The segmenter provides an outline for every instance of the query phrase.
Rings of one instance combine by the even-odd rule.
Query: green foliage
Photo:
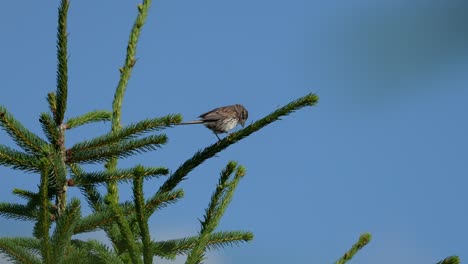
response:
[[[199,236],[194,236],[186,238],[162,241],[158,242],[152,242],[152,249],[153,255],[158,257],[170,259],[178,255],[185,255],[190,253],[197,244],[199,240]],[[206,245],[206,250],[214,250],[222,248],[229,246],[239,245],[241,243],[248,242],[253,239],[253,235],[251,232],[237,231],[224,231],[220,232],[214,232],[209,235],[208,243]]]
[[[10,261],[13,263],[37,264],[42,263],[40,259],[32,252],[29,251],[27,247],[23,244],[19,243],[17,238],[0,238],[0,252],[4,254],[8,259]]]
[[[39,200],[40,198],[39,215],[37,221],[34,228],[34,236],[41,240],[41,251],[42,259],[44,263],[48,264],[53,262],[51,258],[50,237],[49,230],[51,226],[51,215],[49,212],[49,193],[48,195],[49,187],[49,178],[48,163],[43,158],[41,165],[41,177],[39,189]]]
[[[108,170],[99,172],[82,173],[78,175],[74,175],[73,179],[75,185],[80,186],[89,185],[104,184],[110,181],[127,181],[135,178],[135,170],[141,170],[141,176],[147,178],[157,176],[166,175],[170,172],[167,168],[159,167],[150,167],[136,166],[135,168],[127,169],[117,169],[113,171]]]
[[[80,203],[78,199],[73,199],[61,216],[58,218],[54,232],[51,239],[52,253],[53,258],[56,263],[60,263],[63,262],[63,258],[67,255],[71,241],[71,239],[75,227],[78,222],[81,215],[80,210]]]
[[[115,216],[115,220],[119,228],[121,236],[121,241],[125,247],[128,251],[129,256],[132,263],[142,263],[140,256],[140,250],[135,240],[135,237],[133,233],[126,217],[125,216],[124,212],[120,206],[119,206],[115,200],[110,200],[110,207]]]
[[[54,117],[56,125],[61,125],[63,121],[65,114],[67,101],[68,87],[68,65],[67,42],[67,17],[69,5],[69,0],[62,0],[58,12],[58,18],[57,41],[57,90],[54,103],[55,105]]]
[[[20,220],[25,220],[32,221],[36,220],[38,211],[34,208],[32,208],[28,205],[19,204],[11,203],[0,203],[0,215],[6,218]]]
[[[60,135],[60,131],[58,127],[57,127],[53,118],[49,113],[42,113],[39,119],[39,121],[41,124],[43,131],[50,143],[54,146],[58,146],[59,144]]]
[[[117,143],[101,147],[85,150],[72,150],[67,151],[67,163],[99,163],[108,161],[113,158],[124,158],[129,156],[154,150],[167,142],[167,135],[152,135],[143,138],[137,139],[123,140]]]
[[[90,112],[80,116],[68,119],[66,122],[66,129],[70,129],[87,124],[96,122],[109,121],[111,120],[112,114],[110,111],[102,110],[95,110],[97,111]]]
[[[135,200],[136,218],[139,229],[139,233],[142,241],[143,247],[143,262],[146,264],[151,264],[153,257],[151,253],[151,241],[147,215],[145,213],[145,201],[143,191],[143,178],[145,174],[145,168],[140,166],[136,168],[134,173],[133,188],[134,202]]]
[[[55,92],[50,92],[49,94],[48,92],[47,100],[49,107],[50,112],[52,113],[55,118],[57,110],[56,101],[56,96]]]
[[[39,172],[39,160],[35,156],[20,152],[12,149],[6,146],[0,144],[0,165],[1,165],[28,172]]]
[[[39,194],[37,193],[26,190],[18,189],[17,188],[13,190],[12,193],[24,199],[28,200],[28,203],[37,203],[34,201],[39,201]]]
[[[205,213],[204,219],[201,223],[201,229],[199,237],[192,250],[187,258],[187,264],[195,264],[202,263],[207,246],[213,233],[232,198],[234,192],[240,179],[245,175],[245,168],[240,166],[238,168],[236,162],[231,161],[222,172],[216,190],[213,194],[209,205]],[[230,177],[237,168],[234,178],[230,180]]]
[[[121,111],[123,100],[124,95],[126,90],[128,81],[130,78],[133,68],[136,63],[136,51],[137,45],[142,28],[146,20],[151,3],[151,0],[143,0],[142,4],[138,4],[138,14],[136,19],[131,30],[128,42],[126,56],[124,64],[122,68],[120,68],[120,79],[115,92],[112,109],[113,109],[112,127],[112,131],[116,131],[120,128],[121,120]]]
[[[88,263],[116,264],[125,263],[108,247],[102,243],[98,241],[94,240],[83,241],[79,240],[72,240],[72,245],[87,252],[87,257],[90,261]]]
[[[98,148],[121,142],[123,140],[132,139],[145,133],[162,129],[181,122],[181,115],[169,115],[162,118],[147,119],[134,124],[129,125],[117,131],[111,132],[93,139],[76,144],[69,151],[85,150],[89,150]]]
[[[98,191],[95,185],[81,185],[79,187],[88,203],[88,205],[96,211],[100,211],[102,203],[103,204],[104,203],[101,195]],[[71,171],[75,178],[79,178],[81,175],[85,174],[85,172],[79,165],[75,164],[70,164],[69,167],[70,171]]]
[[[179,114],[171,114],[160,117],[150,118],[125,126],[121,124],[123,98],[136,61],[136,51],[138,40],[147,17],[151,1],[144,0],[137,7],[138,14],[130,33],[125,60],[120,72],[111,111],[96,110],[65,120],[68,95],[67,15],[70,4],[68,0],[61,0],[58,10],[57,45],[57,91],[48,93],[47,100],[50,113],[41,113],[39,120],[47,141],[28,130],[4,107],[0,105],[0,126],[12,139],[22,151],[0,144],[0,165],[27,172],[40,173],[38,189],[34,191],[15,189],[13,193],[26,200],[26,204],[10,203],[0,203],[0,215],[10,219],[30,221],[34,223],[33,238],[0,238],[0,252],[14,263],[146,263],[152,263],[154,256],[171,259],[179,255],[187,255],[187,263],[202,263],[206,251],[247,242],[253,240],[253,233],[245,231],[215,231],[232,198],[240,179],[245,175],[245,168],[230,161],[221,173],[219,181],[208,205],[197,236],[161,241],[152,241],[148,222],[155,212],[175,203],[184,197],[184,191],[178,187],[192,170],[233,144],[285,116],[304,107],[316,105],[318,97],[311,93],[287,104],[261,119],[194,154],[169,175],[169,168],[136,166],[128,169],[117,168],[118,159],[157,149],[168,142],[166,134],[154,134],[181,122],[182,118]],[[84,125],[111,120],[111,132],[75,144],[68,150],[65,146],[65,131]],[[82,217],[80,201],[76,198],[67,203],[67,190],[70,186],[79,188],[93,213]],[[103,229],[113,246],[107,246],[100,241],[72,239],[74,235]],[[146,200],[143,189],[146,178],[170,175],[155,193],[150,194]],[[335,263],[342,264],[348,261],[371,240],[371,234],[362,235],[357,243]],[[132,182],[133,200],[120,202],[118,184]],[[105,171],[87,172],[79,164],[105,163]],[[459,258],[454,256],[442,260],[438,264],[460,263]],[[107,188],[107,193],[102,193],[97,187],[104,184]]]
[[[184,191],[181,189],[176,189],[176,190],[168,192],[166,192],[160,195],[153,196],[151,199],[147,200],[145,209],[146,213],[147,214],[151,214],[150,212],[158,210],[166,207],[177,202],[179,200],[184,197]]]
[[[16,143],[27,152],[30,154],[37,154],[42,152],[43,146],[47,144],[45,141],[27,129],[12,116],[4,107],[0,105],[0,125],[3,130],[5,130]]]
[[[16,245],[21,247],[25,249],[29,252],[36,255],[40,254],[40,240],[34,238],[24,237],[17,237],[15,238],[4,238],[7,240],[12,242]]]
[[[372,237],[370,233],[365,233],[361,235],[358,241],[358,242],[355,243],[350,250],[345,253],[339,260],[334,263],[338,264],[343,264],[347,262],[352,259],[353,256],[360,250],[369,243]]]
[[[15,189],[13,193],[26,200],[26,204],[10,203],[0,203],[0,215],[10,219],[34,222],[33,238],[0,238],[0,252],[14,263],[146,263],[152,263],[155,256],[172,259],[179,255],[187,255],[187,263],[202,263],[206,251],[248,242],[253,239],[253,233],[245,231],[215,231],[233,196],[239,182],[245,174],[245,168],[230,161],[222,171],[218,183],[203,217],[199,235],[163,241],[152,241],[149,221],[155,212],[175,203],[184,197],[184,191],[178,187],[192,170],[233,144],[285,116],[304,107],[316,105],[318,97],[311,93],[287,104],[261,119],[194,154],[170,174],[169,169],[164,167],[145,167],[140,165],[127,169],[118,168],[118,159],[157,149],[168,142],[166,134],[154,134],[181,122],[181,115],[173,114],[146,119],[126,126],[121,124],[123,98],[136,61],[136,50],[138,41],[152,1],[144,0],[137,7],[137,16],[130,33],[125,58],[115,92],[111,110],[97,110],[66,119],[68,92],[68,67],[67,18],[70,1],[61,0],[58,10],[57,44],[57,91],[48,93],[47,98],[50,113],[42,113],[38,118],[47,141],[28,130],[4,107],[0,105],[0,126],[22,151],[0,144],[0,165],[15,169],[39,174],[37,191]],[[65,133],[69,130],[84,125],[111,120],[110,132],[75,144],[68,150],[65,146]],[[80,200],[73,198],[67,205],[67,189],[74,187],[79,188],[92,212],[86,216],[82,216]],[[72,236],[98,230],[104,231],[111,242],[110,247],[99,241],[93,240],[83,241]],[[345,263],[370,241],[371,235],[366,233],[361,236],[359,240],[337,263]],[[144,186],[146,178],[169,175],[156,192],[145,195]],[[132,182],[133,200],[121,202],[117,183]],[[103,171],[87,172],[79,164],[91,164],[105,163]],[[449,257],[438,264],[459,263],[459,257]],[[101,192],[98,185],[106,185],[107,192]]]
[[[457,256],[452,256],[448,257],[441,261],[437,262],[437,264],[460,264],[461,262],[460,263],[460,258]]]
[[[0,251],[13,263],[152,263],[154,256],[171,259],[179,255],[187,255],[187,263],[202,263],[206,251],[251,241],[254,234],[243,231],[215,231],[232,198],[240,179],[245,175],[245,169],[234,162],[229,162],[223,171],[205,213],[199,234],[191,237],[162,241],[152,241],[148,220],[156,212],[184,198],[184,191],[177,188],[193,169],[231,145],[287,115],[306,106],[314,106],[318,101],[318,97],[311,93],[287,104],[261,119],[196,153],[177,168],[162,184],[156,193],[151,194],[147,200],[143,191],[145,178],[169,175],[169,170],[164,167],[144,167],[139,165],[129,169],[118,169],[117,159],[157,149],[168,142],[165,134],[147,134],[163,130],[181,122],[182,116],[175,114],[147,119],[122,127],[121,120],[123,99],[136,59],[136,51],[138,40],[147,17],[151,1],[145,0],[137,8],[138,14],[130,33],[125,60],[120,72],[120,77],[114,96],[112,111],[96,110],[65,120],[68,92],[67,16],[70,2],[66,0],[61,0],[58,12],[57,45],[57,88],[47,96],[50,113],[41,113],[39,120],[47,141],[28,130],[0,104],[0,126],[23,151],[0,144],[0,165],[27,172],[40,173],[38,191],[15,189],[13,193],[26,200],[26,204],[0,203],[0,215],[10,219],[34,222],[33,238],[0,238]],[[111,131],[100,136],[76,144],[67,150],[65,146],[65,131],[76,127],[101,121],[111,121]],[[67,187],[79,187],[93,213],[83,217],[79,200],[73,198],[67,206]],[[73,239],[74,235],[103,229],[112,244],[112,248],[96,240],[85,241]],[[371,240],[371,235],[366,233],[335,263],[342,264],[347,262]],[[133,201],[119,202],[118,182],[133,182]],[[105,171],[87,172],[78,164],[95,164],[105,162]],[[459,257],[453,256],[442,260],[437,264],[459,264]],[[97,187],[102,184],[107,185],[107,194],[102,194]],[[69,172],[73,177],[67,180]],[[55,204],[51,201],[55,196]]]

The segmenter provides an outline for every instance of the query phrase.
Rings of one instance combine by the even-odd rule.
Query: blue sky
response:
[[[210,263],[333,263],[365,232],[373,233],[373,241],[355,257],[353,263],[434,263],[451,254],[468,259],[468,194],[467,141],[468,56],[467,1],[446,1],[310,1],[302,0],[280,1],[154,1],[141,37],[137,55],[138,59],[123,105],[123,123],[128,124],[146,118],[181,112],[185,120],[195,119],[199,114],[216,107],[236,103],[244,104],[249,111],[249,122],[260,118],[292,100],[311,92],[321,96],[317,107],[303,109],[269,126],[234,145],[194,170],[182,185],[186,194],[184,200],[155,214],[151,220],[152,237],[157,240],[175,238],[196,234],[199,229],[197,218],[201,218],[217,181],[219,172],[229,160],[236,160],[248,169],[218,230],[250,230],[256,235],[251,243],[221,250],[210,256]],[[47,111],[46,94],[55,89],[55,35],[57,2],[7,2],[0,3],[0,32],[3,37],[0,46],[2,80],[0,102],[29,129],[42,135],[38,121],[39,113]],[[69,16],[69,93],[68,118],[96,109],[110,109],[124,55],[130,28],[136,15],[137,0],[125,1],[72,1]],[[137,164],[166,166],[172,170],[198,150],[215,142],[217,138],[203,126],[182,126],[166,130],[170,142],[163,149],[120,162],[122,168]],[[10,192],[14,187],[33,190],[40,180],[37,175],[19,173],[1,166],[0,201],[19,202]],[[108,124],[97,124],[71,131],[67,136],[67,146],[109,130]],[[1,218],[0,236],[29,236],[32,228],[29,224]],[[146,194],[154,193],[162,181],[150,180],[145,188]],[[0,132],[0,144],[14,145],[5,132]],[[122,186],[122,199],[131,198],[129,186]],[[72,189],[69,196],[81,197],[79,192]],[[92,233],[88,237],[103,238],[102,233]]]

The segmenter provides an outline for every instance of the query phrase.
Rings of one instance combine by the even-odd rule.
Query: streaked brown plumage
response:
[[[219,107],[214,109],[199,116],[202,119],[193,121],[179,123],[180,125],[197,124],[204,124],[208,128],[213,131],[219,141],[220,139],[218,134],[225,133],[232,129],[239,124],[240,124],[243,128],[248,117],[248,113],[247,109],[243,106],[239,104],[234,105]]]

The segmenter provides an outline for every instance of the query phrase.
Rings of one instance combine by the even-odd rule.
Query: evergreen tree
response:
[[[36,173],[39,177],[37,191],[16,189],[12,192],[27,201],[23,203],[0,203],[0,215],[9,218],[34,222],[33,237],[0,238],[0,252],[16,263],[152,263],[155,256],[171,259],[179,255],[187,255],[187,263],[202,263],[208,250],[253,240],[253,233],[244,231],[216,231],[217,226],[231,200],[239,182],[245,174],[245,168],[233,161],[229,162],[221,172],[218,184],[208,204],[198,236],[162,241],[151,240],[148,220],[155,212],[180,200],[185,193],[178,186],[192,170],[224,149],[264,127],[301,108],[315,105],[319,99],[315,94],[309,94],[285,105],[259,120],[196,153],[182,164],[171,174],[166,167],[147,167],[139,165],[125,169],[118,167],[118,160],[162,147],[167,141],[167,136],[159,132],[182,122],[182,116],[175,114],[145,120],[122,127],[120,120],[122,101],[136,58],[137,43],[152,1],[144,0],[138,7],[138,14],[130,34],[125,61],[120,71],[120,79],[117,86],[111,111],[93,111],[79,116],[66,119],[68,85],[67,20],[69,0],[61,0],[58,12],[57,47],[57,89],[46,96],[50,112],[42,113],[39,118],[46,140],[28,130],[4,107],[0,105],[0,125],[22,150],[17,150],[0,144],[0,165],[23,171]],[[76,144],[67,149],[65,145],[66,132],[77,127],[101,121],[111,121],[111,132]],[[146,199],[142,189],[146,178],[168,176],[157,192]],[[83,241],[72,237],[75,235],[103,229],[112,244],[111,249],[101,241],[91,240]],[[79,188],[92,211],[90,215],[82,216],[80,199],[67,200],[67,191],[69,187]],[[338,260],[337,264],[345,263],[360,249],[370,241],[370,234],[364,234],[354,246]],[[132,183],[133,200],[120,203],[118,182]],[[89,172],[82,168],[82,164],[104,164],[104,170]],[[459,263],[458,257],[450,257],[438,263]],[[98,192],[97,185],[105,185],[107,189],[105,194]]]

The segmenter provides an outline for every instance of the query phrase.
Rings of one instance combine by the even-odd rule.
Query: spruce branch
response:
[[[55,104],[56,109],[54,117],[56,125],[59,126],[62,124],[65,114],[67,101],[68,79],[68,65],[67,42],[67,17],[69,5],[69,0],[61,0],[61,2],[58,11],[57,45],[57,88]]]
[[[106,171],[86,173],[82,173],[73,177],[74,184],[78,186],[91,185],[100,184],[104,184],[110,181],[126,181],[134,178],[136,169],[142,169],[142,177],[152,177],[157,176],[166,175],[170,172],[167,168],[159,167],[148,167],[136,166],[135,168],[125,169],[118,169],[114,171],[106,170]]]
[[[115,247],[120,239],[120,232],[115,224],[115,216],[114,211],[109,208],[106,204],[102,196],[94,185],[87,185],[79,187],[81,191],[85,197],[87,201],[89,206],[94,209],[94,213],[80,220],[75,228],[74,232],[75,234],[93,231],[98,228],[102,228],[107,234],[109,238],[110,238]],[[79,165],[75,164],[70,164],[69,167],[73,174],[77,177],[85,173]],[[124,212],[132,211],[128,209],[124,209]]]
[[[28,153],[33,154],[39,154],[43,152],[43,147],[48,144],[42,139],[27,129],[8,112],[5,107],[0,105],[0,125],[4,131],[6,131],[17,144]]]
[[[87,185],[85,186],[81,186],[79,187],[82,193],[85,197],[88,204],[94,211],[98,211],[101,210],[104,204],[104,200],[102,196],[97,189],[96,186],[91,185]]]
[[[371,234],[369,233],[365,233],[361,235],[358,241],[358,242],[355,243],[350,250],[345,253],[339,260],[334,263],[336,264],[343,264],[347,262],[352,259],[353,256],[360,250],[370,242],[371,238]]]
[[[66,129],[70,129],[87,124],[91,123],[98,122],[110,121],[112,117],[112,113],[110,111],[104,110],[96,110],[91,112],[90,112],[77,117],[69,118],[66,122]]]
[[[41,254],[43,263],[48,264],[52,264],[51,254],[50,239],[49,231],[51,224],[51,217],[49,211],[49,196],[48,192],[49,186],[49,177],[48,164],[47,160],[43,159],[41,161],[41,176],[39,189],[40,201],[38,222],[36,224],[34,232],[36,237],[41,240]]]
[[[59,151],[54,150],[49,157],[49,161],[51,165],[51,170],[49,176],[50,180],[49,181],[49,185],[51,189],[50,195],[55,195],[55,203],[57,207],[57,217],[59,217],[65,209],[66,205],[66,196],[67,182],[66,178],[67,170],[64,160],[63,152],[61,151],[62,145],[58,145]]]
[[[157,131],[170,126],[174,124],[180,123],[182,119],[180,115],[170,115],[160,118],[147,119],[134,124],[129,125],[116,131],[108,133],[90,140],[75,144],[70,150],[75,151],[79,150],[80,151],[89,150],[99,148],[120,142],[123,140],[133,139],[145,133],[153,131]]]
[[[69,0],[61,0],[58,10],[57,41],[57,84],[55,96],[55,113],[53,110],[53,96],[49,96],[49,104],[54,116],[56,127],[55,131],[50,131],[51,142],[55,149],[56,153],[54,153],[52,165],[54,166],[55,184],[57,213],[57,217],[61,217],[66,207],[66,175],[65,130],[63,123],[67,106],[68,86],[68,47],[67,20],[69,5],[70,4]]]
[[[28,201],[26,205],[28,209],[32,211],[36,210],[36,217],[37,215],[38,210],[37,207],[39,206],[40,202],[40,197],[39,193],[37,193],[25,190],[15,188],[12,193]]]
[[[88,204],[95,211],[99,211],[103,208],[104,201],[101,195],[98,191],[95,185],[87,185],[85,186],[78,186],[85,197]],[[73,177],[78,178],[85,173],[83,169],[77,164],[69,164],[69,166],[71,173],[75,176]]]
[[[113,104],[113,110],[112,131],[115,132],[120,129],[121,119],[121,111],[123,99],[128,82],[131,76],[132,70],[136,62],[136,53],[137,45],[141,31],[146,20],[148,12],[151,2],[150,0],[144,0],[141,4],[138,5],[138,15],[135,21],[131,30],[130,36],[128,41],[127,50],[125,61],[123,66],[120,70],[120,79],[118,83],[114,97]]]
[[[66,181],[66,168],[62,162],[62,158],[60,154],[55,151],[49,155],[49,163],[51,164],[49,176],[49,185],[51,188],[52,194],[56,195],[57,193],[61,192]]]
[[[38,212],[35,208],[28,205],[19,204],[11,203],[0,203],[0,215],[8,219],[12,219],[30,221],[35,221],[37,218]]]
[[[105,229],[115,224],[116,215],[114,211],[111,207],[102,207],[98,210],[95,210],[95,212],[87,216],[80,219],[74,229],[74,234],[76,234],[95,231],[100,228]],[[130,202],[126,202],[118,205],[121,209],[123,214],[127,217],[132,216],[135,212],[135,208]]]
[[[4,238],[12,242],[16,245],[22,248],[35,255],[39,255],[40,253],[40,240],[34,238],[26,237],[17,237],[13,238]]]
[[[112,121],[112,125],[111,129],[112,133],[117,133],[121,127],[121,114],[123,98],[132,72],[132,69],[136,62],[136,58],[135,57],[137,44],[141,31],[146,19],[151,2],[150,0],[143,0],[142,4],[138,4],[138,15],[131,31],[127,47],[127,52],[124,64],[120,71],[120,77],[114,96],[112,107],[113,114]],[[110,203],[117,214],[117,222],[124,241],[127,245],[131,259],[134,263],[142,262],[135,254],[140,253],[134,248],[136,247],[131,239],[130,229],[127,223],[119,211],[119,208],[116,208],[119,199],[117,183],[113,181],[110,181],[107,186],[108,194],[106,198]],[[120,156],[113,156],[106,164],[106,169],[113,171],[117,166],[117,159]],[[118,234],[114,232],[115,228],[105,230],[116,247],[116,238]]]
[[[245,174],[245,169],[241,166],[237,167],[237,162],[231,161],[221,173],[219,182],[214,193],[213,194],[209,205],[205,213],[204,219],[201,223],[201,228],[199,238],[187,258],[186,264],[197,264],[203,262],[205,251],[210,239],[211,234],[213,233],[225,211],[232,199],[233,194],[240,180]],[[229,180],[234,171],[236,170],[235,177],[231,180]]]
[[[134,235],[126,218],[123,210],[111,195],[108,199],[110,209],[113,211],[121,236],[121,241],[125,246],[128,251],[131,260],[133,264],[138,264],[142,263],[140,256],[141,256],[139,248],[135,240]]]
[[[55,92],[49,92],[47,96],[47,100],[49,107],[49,108],[51,112],[54,117],[56,116],[57,109],[56,102],[56,96]]]
[[[78,163],[93,163],[104,162],[108,161],[113,158],[121,158],[149,151],[154,150],[167,142],[167,135],[153,135],[142,138],[126,140],[111,145],[89,150],[67,150],[67,164]],[[109,169],[114,170],[116,168],[107,168]]]
[[[460,258],[457,256],[450,256],[441,261],[437,262],[437,264],[460,264],[461,262],[460,263]]]
[[[56,178],[56,193],[57,217],[60,217],[66,207],[66,167],[65,163],[66,159],[65,152],[65,138],[63,122],[65,115],[67,105],[68,83],[68,73],[67,28],[67,18],[69,6],[69,0],[61,0],[58,12],[57,41],[57,87],[55,99],[55,111],[54,118],[58,134],[58,138],[54,139],[53,143],[56,152],[53,158],[54,174]]]
[[[17,243],[16,239],[10,238],[0,238],[0,253],[3,253],[11,262],[16,263],[35,264],[39,264],[43,263],[35,254],[30,252],[25,248]]]
[[[95,240],[82,241],[80,240],[72,240],[72,244],[76,247],[84,250],[89,253],[90,257],[92,257],[94,263],[115,264],[123,264],[124,262],[108,247],[104,244],[99,241]]]
[[[12,193],[28,201],[29,204],[32,201],[39,201],[40,198],[39,193],[37,193],[30,191],[16,188],[14,189],[13,189]]]
[[[143,191],[143,179],[145,172],[145,168],[141,166],[135,168],[134,172],[133,187],[133,191],[134,201],[136,212],[136,218],[140,232],[139,233],[142,241],[143,247],[143,264],[151,264],[153,257],[151,253],[151,240],[149,228],[148,223],[148,218],[145,214],[145,210],[144,209],[145,205],[145,201]]]
[[[0,165],[2,165],[16,169],[22,170],[28,172],[39,172],[39,160],[37,157],[21,152],[12,149],[6,146],[0,144]]]
[[[164,241],[152,242],[152,254],[159,257],[164,258],[172,258],[178,255],[186,255],[194,248],[200,236],[193,236],[191,237]],[[225,231],[221,232],[217,232],[210,234],[207,245],[206,246],[207,250],[213,250],[223,248],[227,246],[239,245],[241,243],[248,242],[253,239],[253,235],[251,232],[239,231]]]
[[[145,208],[146,214],[152,210],[154,211],[157,210],[164,208],[172,204],[176,203],[176,202],[184,197],[184,191],[181,189],[177,189],[173,191],[166,192],[158,196],[155,196],[148,200],[147,200]]]
[[[52,116],[48,113],[42,113],[39,119],[39,121],[41,124],[44,133],[49,141],[52,145],[56,146],[59,144],[60,132]]]
[[[74,229],[74,234],[78,234],[83,233],[95,231],[99,228],[103,228],[113,223],[114,223],[115,216],[112,210],[106,208],[102,210],[95,212],[94,213],[80,219],[77,223]]]
[[[73,247],[75,246],[70,246],[67,253],[62,259],[62,263],[84,264],[90,264],[99,263],[99,259],[89,254],[89,252],[84,250],[84,249]]]
[[[201,151],[196,152],[192,157],[184,162],[164,183],[159,189],[152,199],[157,200],[157,197],[168,191],[174,189],[188,174],[192,170],[201,164],[206,160],[212,157],[229,146],[257,131],[277,120],[281,117],[289,114],[306,106],[314,106],[318,101],[318,97],[314,94],[309,94],[300,98],[280,108],[263,118],[240,130],[231,134],[220,141],[215,143]],[[148,208],[148,214],[152,214],[157,207],[155,203],[152,208]]]
[[[58,220],[53,234],[51,240],[52,252],[53,258],[56,263],[62,263],[63,258],[66,254],[70,246],[71,238],[73,234],[74,229],[77,223],[81,217],[80,203],[78,199],[72,199],[70,203],[66,208]]]

